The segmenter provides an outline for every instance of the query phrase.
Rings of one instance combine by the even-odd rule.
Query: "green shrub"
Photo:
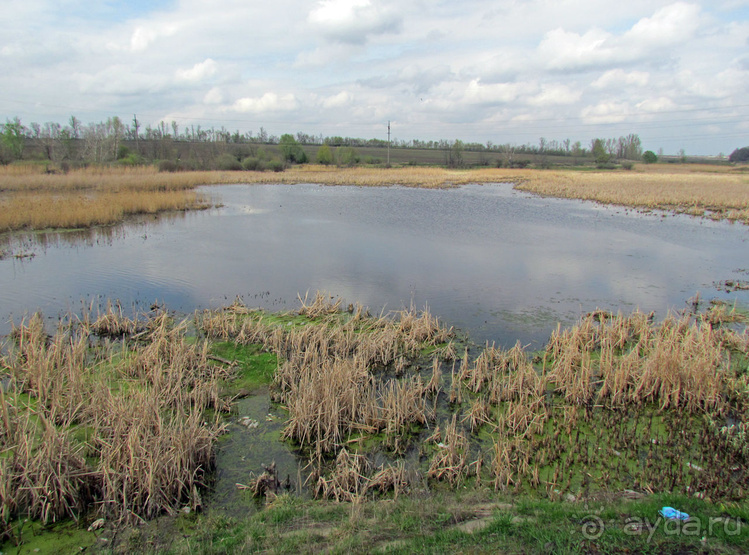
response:
[[[328,165],[333,163],[333,154],[328,144],[324,144],[317,150],[316,160],[318,164]]]
[[[275,172],[280,172],[284,171],[285,167],[284,163],[280,160],[276,159],[270,161],[267,165],[268,169],[269,169]]]
[[[236,145],[231,145],[228,150],[229,153],[239,160],[243,160],[247,157],[253,156],[254,150],[250,145],[242,144]]]
[[[125,166],[135,166],[144,165],[146,162],[144,158],[140,155],[132,152],[123,158],[118,161],[118,164]]]
[[[622,161],[621,164],[622,168],[625,170],[629,171],[633,169],[634,165],[635,164],[631,161]]]
[[[644,162],[648,164],[656,163],[658,160],[658,156],[652,151],[649,150],[644,152],[642,157]]]
[[[131,153],[131,151],[128,147],[124,145],[120,145],[118,148],[117,153],[117,160],[121,160],[128,157]]]
[[[224,153],[219,156],[216,160],[216,165],[217,169],[227,171],[234,171],[243,170],[242,165],[238,159],[234,156],[228,153]]]
[[[179,171],[181,169],[179,165],[176,161],[170,160],[160,160],[157,166],[159,172],[169,172],[171,173]]]
[[[729,161],[733,163],[748,162],[749,160],[749,147],[744,147],[742,148],[738,148],[733,151],[729,156]]]
[[[308,157],[294,137],[290,134],[285,134],[281,136],[279,144],[280,149],[283,155],[284,160],[293,163],[304,163],[308,162]]]
[[[265,171],[265,165],[263,161],[256,157],[246,157],[242,162],[242,166],[245,170],[250,171]]]
[[[338,162],[339,166],[353,166],[357,164],[360,160],[358,154],[354,148],[349,146],[341,147],[337,150]]]

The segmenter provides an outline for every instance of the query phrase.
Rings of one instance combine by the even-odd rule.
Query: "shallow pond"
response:
[[[517,341],[540,348],[557,322],[571,323],[582,313],[599,308],[629,312],[636,307],[663,315],[671,308],[681,309],[692,295],[747,303],[749,292],[726,293],[718,290],[720,282],[749,280],[749,227],[657,213],[645,214],[578,201],[539,198],[513,190],[508,184],[475,185],[441,190],[402,188],[327,187],[311,185],[223,186],[202,188],[222,207],[183,215],[145,219],[122,226],[78,233],[6,236],[0,248],[31,258],[6,257],[0,264],[0,334],[8,334],[12,317],[17,323],[26,312],[41,309],[50,318],[103,296],[145,308],[158,299],[171,309],[188,312],[200,307],[215,307],[232,301],[239,294],[249,306],[283,310],[297,307],[297,294],[325,289],[349,302],[360,302],[376,311],[426,306],[443,321],[468,332],[473,340],[511,346]]]

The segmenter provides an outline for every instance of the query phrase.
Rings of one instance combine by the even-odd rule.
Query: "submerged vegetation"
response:
[[[85,526],[101,516],[114,523],[144,522],[159,515],[196,514],[210,485],[218,439],[232,419],[232,400],[243,395],[268,395],[286,417],[278,434],[257,442],[253,462],[263,455],[262,441],[284,442],[299,461],[298,483],[283,483],[273,459],[247,469],[247,484],[238,487],[265,500],[269,509],[231,530],[210,515],[190,525],[186,549],[225,550],[238,541],[247,549],[282,548],[262,528],[330,511],[341,531],[321,533],[323,542],[350,550],[366,539],[367,522],[379,522],[400,543],[403,550],[510,541],[510,545],[531,531],[523,526],[547,518],[568,537],[548,537],[532,549],[571,548],[568,528],[582,525],[585,514],[612,521],[609,529],[579,545],[632,546],[617,515],[642,508],[610,509],[604,500],[631,496],[651,505],[668,498],[705,514],[735,517],[739,532],[721,539],[728,546],[749,534],[745,499],[749,484],[749,336],[743,316],[719,304],[700,314],[673,314],[660,323],[640,312],[624,315],[599,311],[585,316],[574,326],[554,331],[544,351],[528,354],[520,344],[510,349],[467,344],[428,312],[411,308],[373,318],[360,304],[341,310],[341,301],[319,292],[292,313],[272,314],[248,307],[238,300],[223,309],[201,311],[180,323],[161,310],[131,318],[111,302],[96,315],[64,318],[50,337],[39,314],[15,327],[0,365],[3,378],[0,430],[0,512],[3,538],[11,544],[23,541],[21,520],[25,515],[44,523],[73,518]],[[434,522],[407,529],[408,515],[423,497],[442,496],[443,516],[422,508]],[[450,496],[469,491],[480,504],[466,506]],[[309,498],[350,503],[350,508],[310,504]],[[477,536],[460,522],[481,518]],[[299,545],[314,546],[315,529],[309,529]],[[259,425],[244,416],[239,422],[250,429]],[[377,499],[395,499],[388,510]]]

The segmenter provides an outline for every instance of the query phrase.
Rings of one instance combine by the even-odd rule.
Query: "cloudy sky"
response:
[[[117,115],[129,121],[135,113],[143,123],[172,122],[257,133],[261,126],[272,135],[292,132],[387,139],[387,122],[392,121],[393,137],[404,140],[459,139],[484,143],[538,144],[539,138],[588,142],[593,138],[638,133],[647,149],[694,154],[728,154],[736,147],[749,145],[749,0],[662,1],[658,0],[260,0],[99,0],[1,0],[0,5],[0,119],[20,117],[23,123],[54,121],[64,123],[72,113],[85,123]]]

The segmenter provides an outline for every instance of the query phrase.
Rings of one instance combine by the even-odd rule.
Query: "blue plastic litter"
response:
[[[674,520],[680,520],[684,521],[690,518],[688,514],[667,506],[664,506],[659,512],[660,515],[667,519]]]

